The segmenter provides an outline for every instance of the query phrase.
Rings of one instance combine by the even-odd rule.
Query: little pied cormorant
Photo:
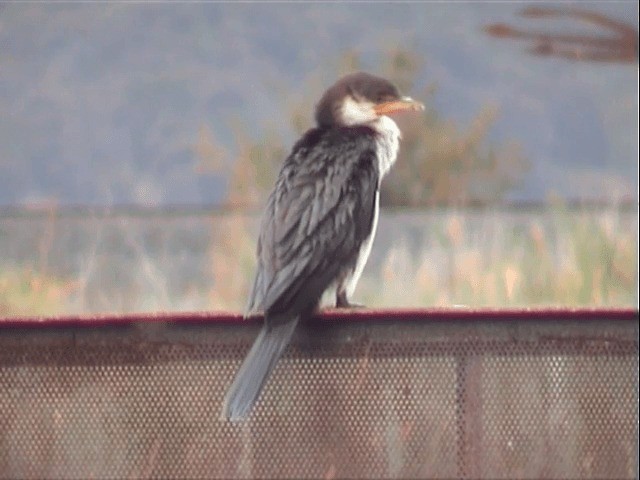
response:
[[[337,307],[350,307],[349,301],[369,255],[377,226],[380,182],[396,160],[401,135],[396,123],[386,115],[404,111],[424,109],[422,104],[400,94],[399,90],[389,81],[366,73],[360,72],[343,77],[326,91],[317,105],[315,117],[318,126],[311,129],[294,145],[280,172],[274,189],[269,197],[261,225],[257,249],[258,265],[246,315],[263,312],[264,326],[238,372],[225,398],[223,416],[232,420],[244,419],[256,401],[266,381],[289,342],[301,317],[307,316],[328,300]]]

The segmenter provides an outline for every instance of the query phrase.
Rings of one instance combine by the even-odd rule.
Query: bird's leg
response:
[[[336,308],[364,308],[365,306],[361,304],[352,303],[348,300],[346,290],[338,290],[336,297]]]

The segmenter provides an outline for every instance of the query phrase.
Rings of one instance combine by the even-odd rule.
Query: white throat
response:
[[[378,117],[373,109],[373,104],[366,102],[356,102],[352,97],[348,97],[341,103],[338,117],[343,125],[349,126],[360,125],[376,120]]]
[[[389,117],[385,116],[381,116],[369,124],[378,134],[376,142],[379,164],[380,180],[386,175],[396,160],[399,149],[399,142],[401,138],[401,133],[396,123]]]
[[[347,126],[362,125],[371,126],[378,134],[376,141],[379,164],[380,180],[384,177],[396,160],[399,147],[399,141],[401,137],[401,133],[396,123],[389,116],[378,116],[373,109],[373,105],[365,102],[357,102],[349,97],[342,103],[339,116],[343,124]]]

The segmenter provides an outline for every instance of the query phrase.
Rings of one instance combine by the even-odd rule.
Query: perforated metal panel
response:
[[[633,478],[636,473],[638,382],[638,325],[631,311],[612,320],[592,314],[567,318],[524,313],[494,319],[491,315],[415,313],[347,317],[335,315],[304,324],[268,385],[250,420],[238,426],[219,419],[222,397],[259,326],[184,317],[172,322],[103,320],[101,325],[83,326],[77,322],[37,327],[14,324],[0,328],[0,477],[96,478],[100,477],[213,478],[253,477],[270,478],[455,478]]]

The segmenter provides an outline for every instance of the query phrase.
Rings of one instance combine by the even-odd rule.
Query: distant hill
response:
[[[183,4],[173,3],[5,4],[0,6],[0,205],[54,202],[61,204],[118,205],[218,204],[225,195],[224,176],[198,174],[194,149],[200,128],[206,124],[233,158],[234,148],[230,124],[235,121],[258,139],[268,125],[289,141],[295,140],[289,117],[280,104],[284,96],[320,95],[306,80],[315,74],[328,86],[334,79],[330,66],[345,48],[357,51],[374,72],[381,52],[404,46],[424,54],[423,83],[437,82],[436,107],[446,117],[465,124],[487,102],[499,106],[500,116],[491,135],[496,142],[517,140],[533,165],[526,182],[510,196],[516,200],[542,200],[551,192],[566,198],[634,198],[637,202],[638,130],[638,66],[566,61],[525,55],[519,45],[490,38],[482,32],[482,26],[499,21],[525,24],[516,14],[522,3],[467,3],[302,3],[209,3]],[[638,26],[638,2],[600,2],[589,7]],[[592,26],[556,19],[543,25],[564,32],[592,32]]]

